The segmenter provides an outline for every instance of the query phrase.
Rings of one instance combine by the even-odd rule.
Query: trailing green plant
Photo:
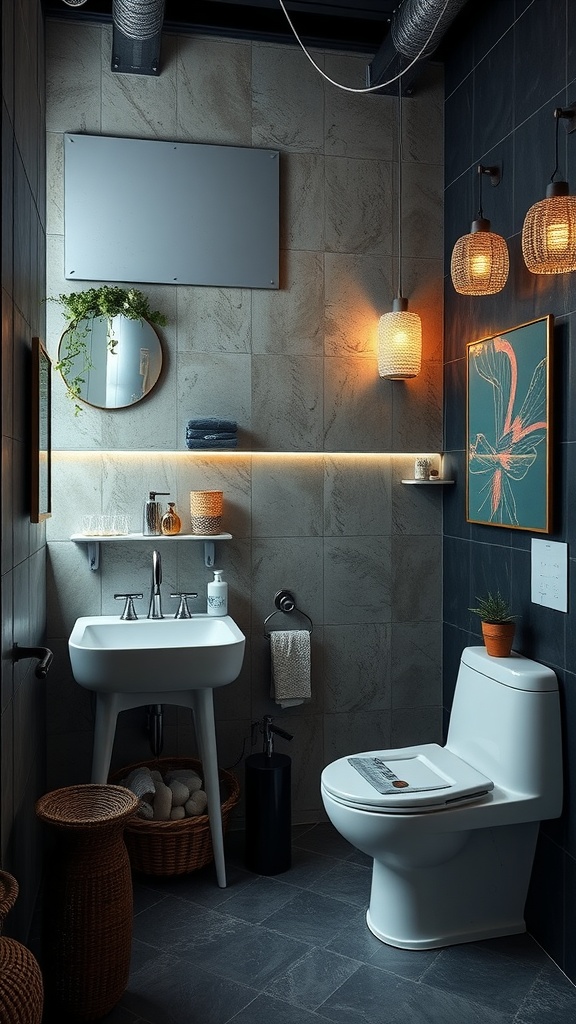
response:
[[[107,320],[107,348],[113,353],[119,341],[113,337],[113,318],[119,315],[135,320],[146,321],[159,326],[165,326],[168,318],[159,311],[151,309],[149,299],[140,291],[134,288],[126,289],[115,286],[105,285],[96,288],[91,288],[81,292],[63,293],[50,299],[62,305],[69,326],[63,335],[58,360],[54,367],[62,373],[70,396],[75,403],[75,415],[82,411],[78,402],[81,397],[81,389],[86,380],[85,375],[92,367],[86,340],[90,332],[92,318],[102,318]]]
[[[519,616],[511,613],[509,603],[504,599],[499,590],[495,593],[488,592],[484,597],[475,597],[478,602],[478,606],[469,608],[470,611],[478,615],[483,622],[494,624],[514,622]]]

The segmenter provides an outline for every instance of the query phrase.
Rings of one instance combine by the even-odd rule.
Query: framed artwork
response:
[[[31,509],[30,518],[32,523],[40,523],[51,516],[51,361],[39,339],[34,337],[32,341],[31,419]]]
[[[468,522],[546,533],[551,530],[551,397],[550,392],[553,315],[541,318],[467,345],[467,435],[466,484],[467,518]]]

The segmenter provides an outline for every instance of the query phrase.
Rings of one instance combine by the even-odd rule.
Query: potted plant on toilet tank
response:
[[[479,605],[468,609],[480,617],[485,646],[488,654],[495,657],[506,657],[510,655],[515,632],[515,620],[518,616],[512,614],[508,603],[502,596],[498,590],[494,593],[488,592],[484,597],[475,597]]]

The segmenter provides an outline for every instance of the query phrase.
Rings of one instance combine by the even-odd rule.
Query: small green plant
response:
[[[71,399],[75,402],[75,415],[82,411],[78,401],[81,397],[81,389],[85,381],[85,375],[93,366],[89,356],[86,340],[90,331],[90,321],[94,318],[105,318],[107,322],[107,348],[113,353],[119,341],[113,337],[112,323],[114,316],[121,315],[134,320],[144,320],[159,326],[165,326],[168,320],[161,312],[151,309],[148,298],[136,288],[126,289],[115,286],[105,285],[98,288],[91,288],[81,292],[63,293],[50,299],[61,305],[69,325],[62,338],[58,361],[54,368],[62,373]]]
[[[509,603],[504,599],[499,590],[494,594],[489,592],[483,597],[475,597],[478,602],[478,606],[469,608],[470,611],[478,615],[483,622],[494,624],[513,622],[518,616],[511,613]]]

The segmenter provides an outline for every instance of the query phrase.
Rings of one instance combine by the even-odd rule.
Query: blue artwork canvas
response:
[[[550,371],[553,316],[548,316],[469,344],[467,348],[467,519],[471,522],[546,533],[550,532],[551,449],[550,444]]]

